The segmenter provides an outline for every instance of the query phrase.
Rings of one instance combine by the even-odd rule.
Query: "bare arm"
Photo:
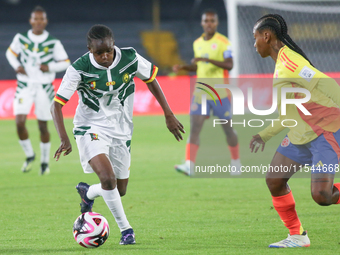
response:
[[[152,82],[148,83],[147,84],[148,88],[153,95],[156,99],[162,108],[166,119],[166,123],[167,127],[172,134],[173,132],[173,134],[178,141],[183,140],[182,136],[180,132],[185,133],[183,126],[177,119],[174,115],[170,108],[161,88],[158,82],[155,78]]]
[[[58,162],[60,155],[61,155],[63,151],[65,151],[64,156],[68,155],[72,150],[72,147],[68,136],[65,128],[62,110],[63,105],[55,101],[53,101],[51,108],[51,112],[56,129],[60,139],[61,143],[54,156],[54,157]]]
[[[197,67],[196,62],[195,64],[185,65],[178,65],[178,64],[173,66],[173,71],[177,73],[178,72],[182,70],[186,71],[193,72],[197,71]]]
[[[216,66],[227,70],[230,71],[233,67],[233,59],[231,58],[227,58],[223,60],[225,61],[218,61],[206,58],[194,58],[191,62],[196,64],[198,61],[202,61],[211,63]]]

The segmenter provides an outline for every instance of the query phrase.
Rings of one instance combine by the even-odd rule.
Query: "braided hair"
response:
[[[111,29],[104,25],[98,24],[91,27],[87,34],[87,42],[88,46],[90,46],[92,42],[92,40],[96,39],[100,39],[109,38],[107,37],[114,39],[113,33]]]
[[[301,48],[294,42],[288,34],[288,28],[286,23],[282,16],[281,16],[277,14],[267,14],[269,15],[265,15],[258,20],[257,21],[254,27],[254,30],[256,30],[260,32],[264,30],[264,29],[268,29],[274,33],[277,37],[280,40],[292,50],[296,52],[302,56],[313,66],[313,65]]]

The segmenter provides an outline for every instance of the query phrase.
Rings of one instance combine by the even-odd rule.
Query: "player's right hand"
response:
[[[64,140],[66,141],[61,141],[61,143],[54,156],[54,157],[58,162],[59,158],[63,151],[65,151],[64,156],[68,155],[72,150],[72,146],[69,140]]]
[[[26,75],[27,75],[27,74],[23,66],[19,66],[16,70],[16,73],[20,73]]]
[[[265,146],[265,142],[264,142],[259,134],[255,134],[257,135],[254,135],[250,142],[249,147],[252,150],[250,151],[256,153],[261,146],[262,145],[261,151],[263,151]],[[255,148],[255,152],[254,150]]]
[[[175,64],[172,68],[172,70],[176,73],[178,73],[180,70],[181,69],[181,65],[177,64]]]

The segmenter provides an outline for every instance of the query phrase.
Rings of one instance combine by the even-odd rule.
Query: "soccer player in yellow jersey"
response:
[[[250,142],[251,153],[258,150],[262,145],[262,152],[267,141],[285,128],[281,126],[281,120],[286,119],[295,120],[295,124],[290,126],[290,130],[278,148],[271,162],[272,169],[285,167],[290,170],[286,172],[267,171],[266,182],[272,196],[273,204],[281,219],[290,232],[287,239],[269,245],[269,247],[279,248],[294,247],[310,247],[310,241],[300,222],[295,209],[295,202],[290,188],[287,183],[291,176],[303,166],[309,165],[311,169],[311,191],[314,201],[322,206],[327,206],[340,203],[339,195],[340,183],[334,183],[334,173],[339,169],[340,149],[340,108],[340,87],[335,81],[315,68],[305,54],[287,34],[288,29],[285,20],[278,14],[268,14],[259,19],[256,23],[253,30],[255,41],[254,47],[263,58],[270,56],[276,63],[275,67],[273,85],[280,92],[282,88],[301,88],[309,91],[310,99],[298,107],[292,104],[286,105],[286,117],[280,110],[282,101],[278,100],[279,117],[280,121],[276,121],[253,137]],[[304,98],[308,93],[294,93],[286,93],[286,99],[293,99]],[[306,114],[305,109],[312,115]]]
[[[217,84],[225,84],[225,78],[228,78],[228,72],[233,68],[233,60],[231,52],[231,45],[227,37],[217,32],[218,20],[218,14],[213,10],[206,10],[202,15],[201,24],[203,28],[204,32],[199,38],[193,42],[194,58],[191,65],[176,65],[172,68],[176,73],[180,70],[193,71],[197,71],[197,81],[206,81],[206,78],[215,78],[212,81]],[[199,135],[207,116],[201,114],[201,96],[205,93],[201,88],[205,86],[196,83],[190,112],[191,118],[191,127],[189,139],[186,148],[186,163],[174,166],[176,170],[190,176],[190,167],[193,168],[199,146]],[[210,111],[221,119],[231,119],[231,106],[226,89],[216,88],[216,90],[221,99],[222,105],[215,105],[214,100],[218,100],[218,96],[214,95],[214,99],[207,97],[207,112],[208,116]],[[241,163],[239,157],[239,148],[237,135],[229,123],[222,126],[227,137],[227,141],[231,155],[231,166],[234,166],[232,174],[240,174]],[[215,84],[210,84],[213,88]]]

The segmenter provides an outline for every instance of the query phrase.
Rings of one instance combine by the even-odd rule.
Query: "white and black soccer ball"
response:
[[[73,233],[74,237],[78,244],[86,248],[96,248],[100,246],[105,243],[105,242],[109,236],[109,225],[105,217],[98,213],[92,212],[86,212],[79,216],[74,223],[73,228]]]

